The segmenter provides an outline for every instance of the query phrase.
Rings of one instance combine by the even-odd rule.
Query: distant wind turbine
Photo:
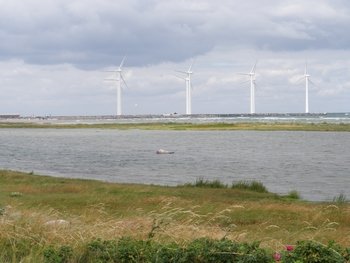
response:
[[[250,72],[248,73],[237,73],[241,75],[246,75],[250,77],[250,113],[253,114],[255,113],[255,90],[256,86],[255,79],[256,81],[255,74],[256,66],[257,62],[256,61]]]
[[[125,56],[122,60],[118,69],[110,71],[106,71],[116,73],[116,78],[105,79],[111,81],[116,81],[117,83],[117,116],[123,115],[122,114],[122,81],[126,87],[128,87],[122,74],[122,68],[126,58]]]
[[[191,115],[192,113],[192,108],[191,93],[192,89],[191,82],[191,75],[193,74],[192,69],[193,63],[194,65],[194,60],[193,60],[188,70],[186,71],[176,71],[180,73],[186,74],[186,77],[184,78],[177,76],[178,77],[185,80],[186,84],[186,113],[187,115]]]
[[[305,78],[305,113],[309,113],[309,86],[310,76],[307,72],[307,62],[305,65],[305,72],[303,78]]]

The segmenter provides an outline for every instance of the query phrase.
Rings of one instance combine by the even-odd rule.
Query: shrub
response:
[[[237,243],[230,240],[225,239],[219,240],[214,240],[206,238],[202,238],[193,241],[183,248],[177,247],[177,253],[172,252],[172,257],[162,258],[166,261],[158,261],[161,262],[218,262],[216,263],[225,262],[238,262],[245,263],[252,262],[250,263],[259,262],[272,262],[272,257],[264,250],[259,248],[259,243],[257,242],[251,244],[245,243]]]
[[[140,241],[128,238],[123,238],[118,241],[104,241],[98,240],[94,241],[87,246],[82,262],[185,262],[239,262],[243,263],[266,262],[272,262],[272,257],[264,250],[259,248],[259,242],[251,244],[245,243],[241,244],[226,239],[220,240],[213,240],[205,238],[195,240],[183,247],[175,243],[165,244],[158,243],[151,241]]]
[[[102,241],[101,239],[97,239],[87,244],[83,256],[83,262],[114,262],[112,258],[115,258],[117,254],[117,242],[115,241]]]
[[[282,256],[283,263],[305,262],[312,263],[344,263],[345,259],[342,255],[340,251],[336,251],[340,249],[335,246],[330,244],[326,246],[320,243],[313,241],[299,241],[293,251],[285,251]]]
[[[191,187],[195,187],[212,188],[227,188],[228,186],[224,184],[219,180],[217,179],[212,181],[208,180],[204,180],[203,178],[198,178],[194,184],[193,183],[185,184],[185,186]]]
[[[219,263],[223,262],[228,263],[232,262],[247,263],[272,263],[276,261],[286,263],[344,263],[350,261],[350,248],[343,248],[334,242],[330,242],[326,245],[313,241],[300,241],[295,245],[287,245],[284,251],[274,253],[267,249],[263,249],[259,247],[259,242],[247,243],[238,243],[227,239],[215,240],[207,238],[196,239],[189,243],[184,245],[180,245],[176,243],[161,243],[150,240],[138,240],[130,238],[122,238],[118,240],[105,240],[97,239],[74,250],[69,246],[63,246],[56,248],[52,246],[42,248],[38,243],[34,244],[24,240],[20,240],[0,243],[0,262],[34,262],[57,263],[66,263],[75,262],[79,263],[128,262],[164,262],[184,263],[189,262],[204,263],[215,262]]]
[[[300,199],[300,194],[295,190],[291,191],[290,191],[286,197],[288,198],[297,200]]]
[[[347,202],[347,198],[345,194],[342,193],[337,196],[333,198],[333,202],[339,204],[345,204]]]
[[[232,184],[231,188],[236,189],[248,190],[261,193],[268,193],[268,191],[266,187],[260,182],[254,180],[255,181],[241,181]]]
[[[239,189],[252,191],[262,193],[268,193],[268,191],[266,187],[260,182],[254,180],[252,181],[240,181],[236,183],[232,183],[231,188],[234,189]],[[229,186],[216,179],[212,181],[208,180],[204,180],[203,178],[198,178],[195,183],[188,183],[183,186],[189,187],[193,187],[212,188],[228,188]]]
[[[73,249],[69,246],[62,246],[57,249],[56,249],[51,246],[50,246],[43,251],[44,261],[46,263],[66,263],[71,262],[71,260],[73,256]]]
[[[82,262],[153,262],[149,260],[155,252],[150,241],[135,240],[130,238],[123,238],[118,241],[116,240],[111,240],[103,241],[99,239],[93,241],[87,245],[83,258]]]

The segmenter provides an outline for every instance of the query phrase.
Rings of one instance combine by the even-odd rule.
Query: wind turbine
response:
[[[186,76],[185,78],[181,77],[178,77],[185,80],[186,84],[186,113],[187,115],[191,115],[192,113],[192,108],[191,93],[192,89],[191,82],[191,75],[193,74],[192,67],[194,63],[194,60],[193,60],[188,70],[186,71],[176,71],[180,73],[186,74]]]
[[[305,72],[303,78],[305,78],[305,113],[309,113],[309,83],[310,79],[309,81],[310,76],[307,72],[307,62],[305,65]]]
[[[250,114],[255,114],[255,90],[256,86],[255,79],[256,81],[255,74],[257,60],[249,73],[238,73],[241,75],[246,75],[250,77]]]
[[[108,79],[105,80],[116,81],[117,83],[117,116],[123,115],[122,114],[122,81],[126,87],[128,87],[122,74],[122,68],[126,57],[123,57],[123,58],[118,69],[110,71],[106,71],[116,73],[116,78],[112,78]]]

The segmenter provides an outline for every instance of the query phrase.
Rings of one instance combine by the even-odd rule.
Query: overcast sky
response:
[[[204,0],[0,0],[0,114],[43,115],[103,115],[116,113],[116,84],[103,80],[112,76],[106,70],[117,69],[124,55],[126,58],[123,71],[128,87],[123,90],[123,114],[144,114],[185,113],[185,82],[174,76],[176,70],[187,70],[194,58],[192,113],[249,113],[249,84],[246,77],[236,73],[249,71],[257,60],[256,77],[256,112],[303,112],[305,101],[305,85],[302,79],[306,60],[313,83],[310,87],[310,112],[350,112],[350,2],[345,0],[248,0],[244,1],[228,0],[214,1]]]

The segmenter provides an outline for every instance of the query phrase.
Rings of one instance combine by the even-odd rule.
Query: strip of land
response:
[[[215,185],[188,185],[173,187],[107,183],[98,181],[57,178],[10,171],[0,171],[0,243],[9,240],[15,243],[20,240],[28,240],[46,245],[59,245],[66,244],[76,247],[97,238],[108,240],[128,236],[138,239],[146,239],[151,237],[154,241],[184,243],[200,237],[208,237],[216,239],[226,238],[240,242],[261,241],[261,246],[270,248],[274,250],[282,248],[286,244],[294,244],[299,240],[311,239],[325,244],[331,239],[345,247],[350,247],[350,204],[342,199],[327,203],[313,203],[274,194],[241,189],[223,188],[215,188]]]
[[[0,128],[43,128],[66,129],[83,129],[87,128],[104,129],[111,129],[128,130],[132,129],[147,130],[178,130],[183,131],[188,130],[211,131],[242,130],[265,131],[321,131],[344,132],[350,132],[350,124],[339,123],[341,124],[333,123],[309,123],[293,122],[285,123],[277,122],[273,123],[267,122],[259,122],[247,123],[243,122],[235,123],[177,123],[172,122],[166,123],[114,123],[92,124],[68,124],[46,123],[25,123],[20,122],[16,123],[10,122],[0,122]]]

